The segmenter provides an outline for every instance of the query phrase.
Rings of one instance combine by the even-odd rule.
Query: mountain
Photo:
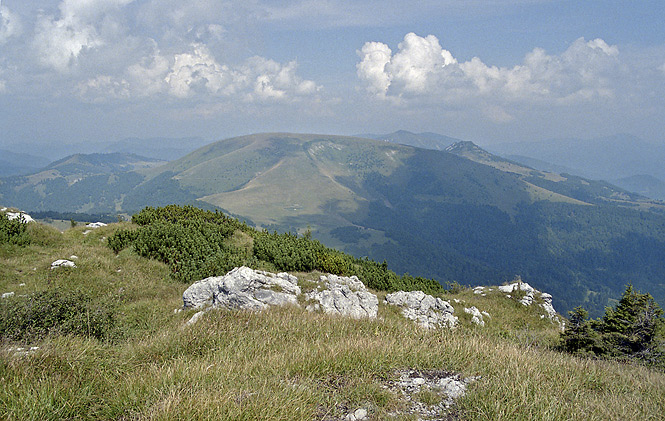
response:
[[[102,174],[113,174],[150,168],[162,165],[166,161],[125,153],[111,153],[105,154],[95,153],[93,154],[77,154],[55,161],[44,168],[41,173],[48,172],[66,177],[71,176],[78,177]]]
[[[665,200],[665,192],[660,184],[665,185],[665,171],[660,163],[665,159],[665,147],[648,143],[638,138],[628,135],[618,135],[610,137],[589,140],[577,139],[554,139],[543,142],[526,142],[492,145],[492,151],[516,163],[546,172],[571,174],[588,178],[609,181],[626,190],[654,199]],[[449,145],[463,141],[434,133],[421,133],[417,134],[405,131],[399,131],[389,135],[364,135],[367,137],[434,150],[443,150]]]
[[[393,271],[465,284],[493,284],[512,279],[517,274],[532,285],[555,295],[555,304],[562,312],[584,304],[595,316],[620,295],[628,281],[665,302],[665,205],[605,183],[575,176],[544,172],[493,155],[470,142],[458,142],[438,152],[389,142],[352,137],[309,134],[274,133],[245,136],[218,141],[168,163],[125,172],[111,173],[56,175],[48,171],[24,177],[0,179],[0,202],[30,211],[51,210],[74,212],[135,212],[148,205],[159,206],[174,203],[196,203],[214,209],[223,209],[268,230],[310,232],[324,244],[379,261],[386,259]],[[64,161],[56,165],[71,167]]]
[[[501,155],[522,155],[556,165],[570,168],[572,173],[585,177],[594,179],[613,180],[643,174],[647,174],[665,181],[665,168],[662,164],[665,160],[665,146],[647,142],[637,137],[625,134],[593,139],[553,139],[541,142],[525,142],[493,145],[491,151]]]
[[[26,153],[19,153],[9,150],[0,150],[0,177],[4,177],[32,173],[48,165],[50,161],[45,158]]]
[[[116,204],[129,191],[140,183],[145,178],[136,171],[162,165],[164,161],[139,156],[131,154],[115,153],[111,154],[75,154],[52,163],[41,170],[28,175],[9,177],[0,180],[0,196],[5,203],[17,203],[24,209],[40,211],[103,213],[116,212],[122,209]]]
[[[177,159],[209,143],[200,137],[171,138],[159,137],[157,138],[128,138],[106,145],[103,149],[103,153],[129,153],[165,161],[169,161]]]
[[[3,148],[13,151],[27,151],[22,154],[30,154],[25,157],[20,157],[21,162],[39,162],[39,165],[33,165],[28,173],[42,168],[51,162],[75,154],[106,154],[113,153],[132,154],[163,161],[170,161],[181,157],[211,142],[209,142],[199,137],[191,137],[173,138],[167,137],[135,138],[127,138],[117,141],[101,141],[78,143],[32,143],[28,140],[20,144],[9,145]],[[0,166],[5,158],[4,151],[0,149]],[[7,153],[8,161],[14,162],[14,156]]]
[[[451,144],[461,141],[458,139],[435,133],[428,132],[418,133],[414,133],[404,130],[400,130],[393,133],[384,135],[370,134],[360,135],[360,137],[364,137],[372,139],[379,140],[426,149],[439,150],[444,150]]]
[[[610,181],[615,185],[620,187],[626,190],[635,192],[647,197],[665,201],[665,182],[652,176],[642,174]]]

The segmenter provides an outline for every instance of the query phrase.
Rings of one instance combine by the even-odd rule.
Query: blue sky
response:
[[[284,0],[280,1],[170,0],[0,0],[0,144],[105,142],[130,137],[169,137],[200,136],[211,141],[235,135],[268,131],[318,132],[339,134],[386,133],[399,129],[436,132],[484,144],[569,137],[590,138],[628,132],[652,142],[665,142],[665,1],[428,0],[416,1]]]

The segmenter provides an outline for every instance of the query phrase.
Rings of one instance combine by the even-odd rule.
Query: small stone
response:
[[[367,416],[367,412],[364,408],[360,408],[356,410],[353,415],[354,415],[356,420],[364,420]]]
[[[76,268],[76,267],[75,263],[69,260],[62,259],[54,261],[51,265],[51,269],[53,269],[61,267],[65,267]]]
[[[186,322],[186,325],[192,325],[197,322],[200,317],[206,312],[204,311],[200,311],[196,313]]]
[[[417,377],[412,380],[413,385],[416,386],[420,386],[424,384],[425,384],[425,379],[421,377]]]

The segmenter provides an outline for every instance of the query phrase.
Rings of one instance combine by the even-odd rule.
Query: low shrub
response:
[[[314,270],[344,276],[357,275],[369,288],[391,292],[399,290],[421,290],[430,294],[445,292],[444,288],[435,280],[411,276],[407,274],[400,276],[389,270],[386,263],[380,264],[368,259],[359,259],[345,253],[326,247],[308,233],[302,237],[296,234],[259,231],[219,212],[204,211],[193,207],[172,205],[162,208],[146,208],[132,217],[132,221],[140,226],[136,231],[120,230],[108,239],[108,247],[117,252],[132,245],[139,255],[161,261],[170,265],[173,278],[186,282],[193,282],[209,276],[223,275],[235,267],[245,265],[269,267],[279,271],[309,272]],[[250,247],[237,247],[230,238],[237,230],[242,231],[252,238]]]
[[[27,225],[22,217],[17,218],[10,220],[5,213],[0,213],[0,244],[6,244],[25,245],[30,243],[30,237],[27,231]]]
[[[56,289],[35,292],[25,297],[8,298],[0,301],[0,338],[7,341],[18,342],[33,342],[43,339],[48,336],[55,335],[71,334],[102,339],[110,338],[115,326],[114,305],[108,301],[93,301],[90,296],[82,292]]]
[[[663,311],[650,294],[645,294],[635,290],[632,285],[628,285],[619,303],[616,308],[607,308],[604,316],[596,320],[587,320],[588,314],[583,308],[579,307],[570,313],[570,320],[561,336],[559,348],[570,353],[595,357],[637,360],[648,365],[659,366],[665,369],[665,347],[663,341],[663,331],[665,324],[663,317]]]

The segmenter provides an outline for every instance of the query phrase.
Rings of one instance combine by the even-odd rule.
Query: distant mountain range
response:
[[[542,170],[570,173],[592,179],[612,181],[619,186],[658,199],[665,200],[663,189],[665,185],[665,145],[653,144],[628,134],[618,135],[594,139],[552,139],[547,141],[514,143],[494,145],[490,148],[493,152],[529,166]]]
[[[120,153],[137,155],[149,158],[154,160],[169,161],[177,159],[209,143],[203,139],[198,137],[171,138],[158,137],[154,138],[127,138],[119,141],[103,143],[66,144],[33,144],[29,142],[19,145],[8,146],[0,150],[0,177],[29,174],[41,170],[52,162],[69,156],[73,154]]]
[[[30,211],[86,212],[90,213],[135,212],[146,206],[192,203],[228,212],[270,230],[303,232],[308,229],[325,244],[380,261],[384,259],[398,272],[467,284],[495,284],[520,274],[525,281],[554,295],[557,308],[563,311],[582,304],[597,314],[623,291],[628,281],[665,303],[665,205],[604,182],[540,171],[489,153],[470,142],[457,142],[441,150],[431,150],[364,138],[308,134],[271,133],[238,137],[212,143],[168,164],[128,154],[73,155],[31,175],[0,178],[0,203]]]
[[[48,165],[52,161],[47,158],[24,153],[20,153],[9,150],[0,149],[0,177],[4,177],[14,175],[27,174],[38,171],[40,169]]]

